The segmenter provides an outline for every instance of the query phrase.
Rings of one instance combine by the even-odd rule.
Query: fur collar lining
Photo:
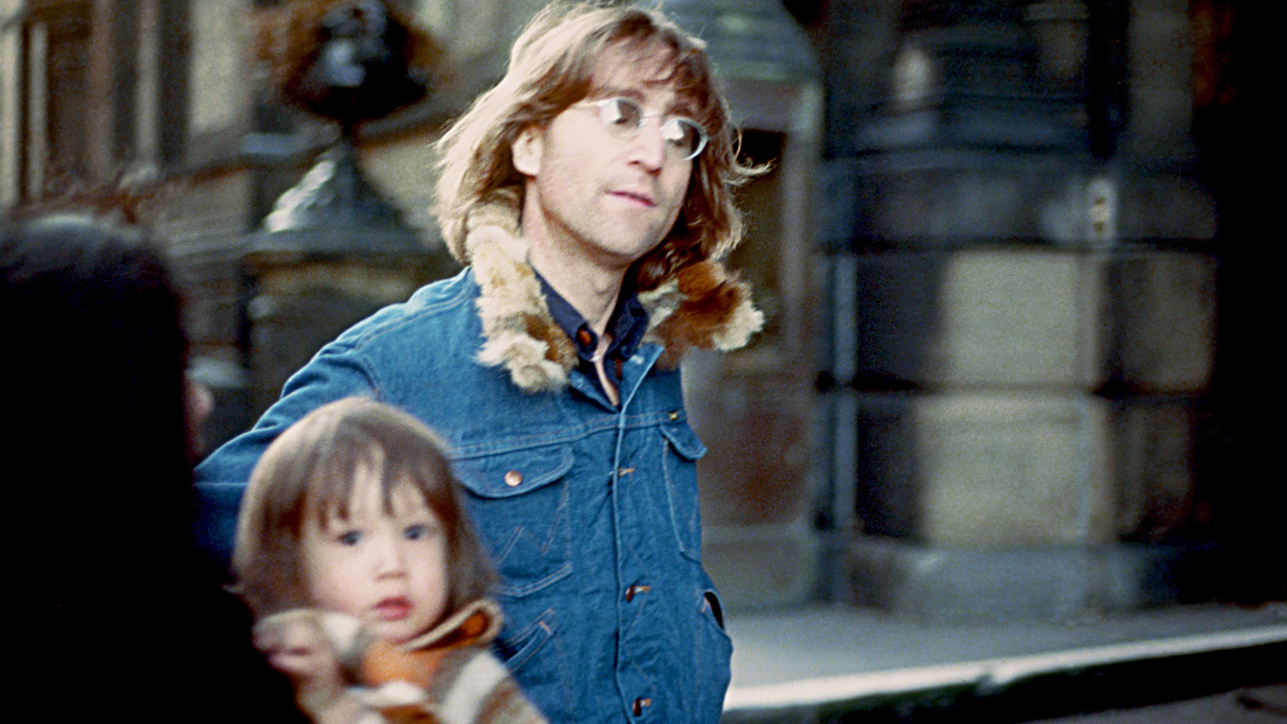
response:
[[[464,252],[482,291],[477,303],[485,341],[477,357],[483,365],[506,368],[515,384],[525,392],[556,391],[566,388],[569,373],[577,363],[577,350],[550,313],[536,275],[527,262],[527,245],[519,235],[515,213],[500,205],[488,205],[469,214]],[[720,263],[709,260],[683,267],[654,290],[639,293],[639,300],[649,314],[649,325],[644,340],[661,344],[666,348],[658,363],[668,368],[676,367],[689,347],[727,351],[742,348],[763,325],[763,314],[752,305],[749,287]]]

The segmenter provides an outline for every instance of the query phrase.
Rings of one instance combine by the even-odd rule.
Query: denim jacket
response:
[[[387,308],[346,331],[289,380],[280,399],[252,429],[215,452],[197,471],[208,492],[224,487],[223,531],[232,530],[228,516],[261,451],[287,426],[321,404],[350,395],[367,395],[406,410],[426,422],[447,440],[468,508],[500,575],[504,628],[493,646],[528,695],[553,722],[717,722],[729,676],[731,641],[723,629],[719,596],[701,564],[701,533],[695,462],[706,450],[687,422],[676,355],[668,355],[667,338],[677,330],[694,340],[684,309],[701,301],[677,278],[640,297],[650,312],[650,334],[623,366],[617,407],[556,348],[567,336],[553,324],[514,227],[503,220],[469,232],[471,266],[456,277],[423,287],[408,302]],[[714,329],[702,346],[739,347],[761,322],[739,282],[723,277],[736,291],[736,309],[722,310],[724,323],[696,320]]]

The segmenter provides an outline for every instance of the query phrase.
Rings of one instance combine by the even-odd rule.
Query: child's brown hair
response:
[[[304,416],[270,444],[253,471],[241,507],[232,564],[240,593],[256,617],[310,604],[300,558],[301,539],[305,514],[347,516],[357,466],[372,465],[379,471],[384,507],[390,511],[392,491],[405,481],[416,487],[443,527],[447,546],[448,612],[486,595],[495,577],[484,550],[461,503],[442,440],[419,420],[390,406],[372,400],[353,397],[329,403]]]

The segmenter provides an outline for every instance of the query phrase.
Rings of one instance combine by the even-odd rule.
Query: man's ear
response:
[[[542,129],[532,124],[521,131],[512,145],[512,162],[516,170],[528,177],[536,177],[540,170],[540,164],[543,148],[543,136]]]

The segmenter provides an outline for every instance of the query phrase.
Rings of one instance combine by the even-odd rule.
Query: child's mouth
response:
[[[407,617],[411,613],[412,607],[411,602],[405,598],[398,597],[396,598],[388,598],[381,601],[375,606],[375,610],[379,619],[387,621],[400,620]]]

